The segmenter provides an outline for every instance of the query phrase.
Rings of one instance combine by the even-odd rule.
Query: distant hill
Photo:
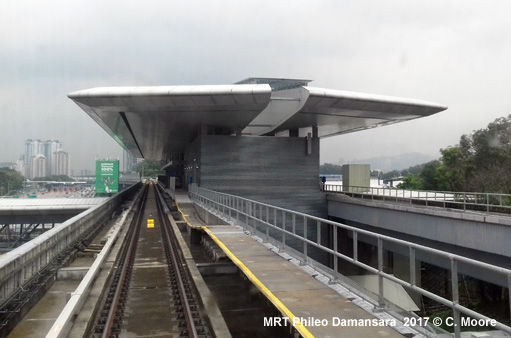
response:
[[[409,153],[400,155],[392,156],[382,156],[370,158],[362,159],[355,159],[348,161],[342,164],[370,164],[370,168],[373,170],[378,169],[386,172],[394,170],[400,170],[409,168],[409,167],[428,162],[437,159],[439,159],[432,156],[426,155],[419,153]]]

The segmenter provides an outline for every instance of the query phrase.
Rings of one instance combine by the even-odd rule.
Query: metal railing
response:
[[[329,192],[340,193],[354,197],[363,199],[405,203],[456,209],[465,210],[473,210],[491,212],[500,212],[511,213],[511,194],[488,193],[468,192],[458,192],[438,191],[418,190],[400,189],[392,188],[351,186],[343,190],[343,185],[329,184],[328,183],[323,186],[324,191]]]
[[[506,289],[511,290],[511,270],[481,262],[461,256],[349,226],[344,224],[232,195],[201,188],[194,185],[190,190],[190,198],[200,205],[242,226],[250,232],[259,234],[266,241],[275,242],[279,248],[298,259],[303,264],[311,264],[331,278],[332,282],[339,282],[343,277],[339,271],[339,262],[344,261],[363,269],[367,272],[378,276],[378,297],[375,307],[382,310],[388,305],[384,293],[384,279],[397,283],[407,289],[452,309],[454,332],[456,338],[461,337],[461,314],[483,321],[491,321],[491,318],[460,305],[458,275],[460,271],[460,266],[480,269],[481,274],[487,273],[497,275]],[[447,298],[438,294],[433,290],[427,290],[418,285],[416,277],[416,257],[427,255],[433,255],[446,263],[443,267],[450,271],[449,279],[451,297]],[[401,247],[409,258],[409,280],[401,279],[388,272],[384,266],[384,251],[395,250],[396,246]],[[377,263],[375,267],[363,262],[359,257],[358,244],[362,243],[361,237],[366,244],[369,239],[377,248]],[[352,242],[352,252],[348,254],[342,252],[338,238],[339,231],[345,231]],[[330,255],[332,263],[330,267],[314,260],[310,253],[314,250]],[[497,321],[494,328],[511,333],[511,327]],[[329,231],[332,242],[325,244],[321,232]],[[511,296],[508,305],[511,313]]]

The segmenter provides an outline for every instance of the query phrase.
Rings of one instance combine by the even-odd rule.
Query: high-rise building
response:
[[[36,154],[36,155],[32,157],[31,161],[30,170],[30,175],[29,175],[31,179],[35,178],[44,177],[46,176],[47,168],[47,159],[44,155],[40,154]]]
[[[24,155],[21,155],[19,159],[16,161],[16,165],[15,170],[21,174],[22,175],[27,177],[26,166],[24,159]]]
[[[35,140],[31,139],[27,139],[25,143],[24,162],[26,166],[26,176],[32,178],[32,161],[34,157],[35,156],[39,154],[43,154],[43,142],[39,139]],[[46,172],[45,174],[42,176],[46,176]]]
[[[29,164],[33,156],[37,155],[38,154],[43,154],[43,147],[42,149],[43,142],[40,140],[35,140],[30,139],[26,140],[25,145],[24,160],[26,164]]]
[[[69,154],[62,150],[62,143],[57,140],[47,140],[43,142],[39,139],[27,139],[25,142],[25,149],[23,154],[17,164],[17,170],[27,178],[31,179],[37,177],[47,177],[53,175],[65,175],[69,176],[71,172]],[[60,157],[57,159],[55,158],[56,154]],[[44,167],[44,172],[40,170]],[[33,166],[37,164],[37,168]]]
[[[70,154],[61,149],[57,149],[52,155],[52,162],[51,166],[52,170],[51,175],[57,175],[55,176],[62,175],[71,176],[70,156]]]
[[[62,144],[60,141],[56,140],[48,140],[43,143],[43,151],[42,153],[48,160],[47,175],[45,176],[55,175],[55,170],[53,167],[54,160],[53,157],[57,150],[62,149]]]

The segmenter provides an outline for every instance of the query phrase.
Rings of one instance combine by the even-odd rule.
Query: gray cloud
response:
[[[423,99],[449,105],[449,110],[431,117],[357,133],[329,138],[322,141],[321,160],[327,162],[380,155],[394,155],[412,151],[437,156],[439,148],[457,143],[461,134],[483,127],[496,118],[511,113],[507,102],[510,73],[511,45],[506,42],[511,30],[511,23],[507,18],[511,4],[505,1],[496,1],[486,4],[476,1],[325,1],[153,1],[144,3],[132,1],[22,1],[8,0],[3,2],[0,14],[0,141],[4,145],[0,151],[0,161],[14,161],[23,150],[23,143],[26,138],[59,139],[73,156],[73,169],[91,168],[95,156],[120,156],[121,150],[111,138],[66,97],[67,93],[96,86],[144,85],[216,84],[231,83],[250,76],[286,77],[313,79],[313,86]]]

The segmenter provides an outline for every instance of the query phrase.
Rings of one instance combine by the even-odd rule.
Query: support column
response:
[[[308,133],[307,138],[307,155],[311,155],[312,153],[312,134],[310,133]]]
[[[316,138],[319,137],[318,128],[317,126],[313,126],[312,129],[312,137]]]

